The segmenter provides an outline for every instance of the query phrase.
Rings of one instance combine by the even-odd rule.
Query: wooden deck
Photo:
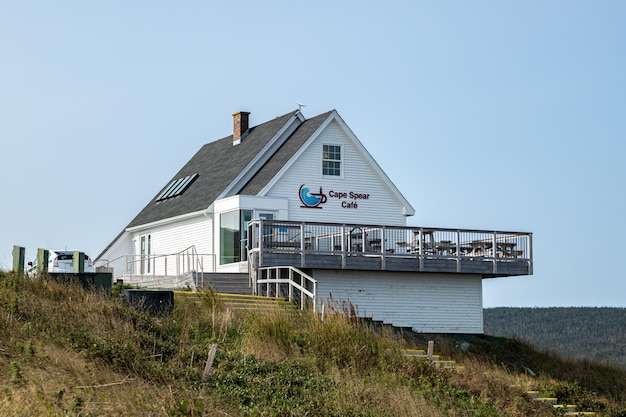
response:
[[[248,239],[250,243],[249,258],[254,268],[282,266],[293,266],[298,268],[348,270],[378,270],[382,271],[481,274],[484,278],[528,275],[532,275],[532,260],[531,241],[533,236],[529,233],[450,229],[420,228],[387,226],[308,223],[258,220],[251,222],[248,232]]]

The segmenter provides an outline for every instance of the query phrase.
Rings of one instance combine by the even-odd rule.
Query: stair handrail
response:
[[[115,262],[125,257],[125,255],[121,255],[111,260],[105,259],[97,259],[93,261],[94,267],[97,268],[103,268],[106,270],[110,269],[110,265]]]
[[[313,312],[317,312],[317,290],[318,282],[312,277],[299,269],[292,266],[279,266],[277,267],[263,267],[258,270],[261,277],[263,271],[267,271],[266,278],[260,278],[256,279],[256,285],[266,284],[268,291],[265,292],[269,297],[269,289],[271,284],[276,284],[276,294],[279,294],[278,287],[279,284],[289,284],[288,298],[289,302],[293,302],[294,289],[300,292],[300,309],[304,310],[306,305],[305,301],[305,297],[309,299],[313,307]],[[289,278],[281,278],[279,273],[280,269],[289,271]],[[294,273],[300,277],[300,282],[294,281]],[[308,289],[306,283],[310,283],[312,291]],[[271,278],[271,271],[275,271],[275,276]]]
[[[204,271],[204,267],[201,256],[199,256],[195,245],[192,245],[187,248],[181,251],[176,254],[177,258],[177,275],[187,272],[192,271],[198,272],[203,275]],[[193,266],[182,272],[181,272],[179,268],[179,261],[182,254],[183,262],[183,269],[184,267],[184,258],[187,254],[188,261],[187,263],[188,267]],[[191,262],[189,262],[189,251],[191,251]]]

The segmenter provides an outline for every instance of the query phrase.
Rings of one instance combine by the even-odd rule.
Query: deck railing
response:
[[[264,266],[263,259],[264,254],[298,254],[301,258],[301,264],[305,265],[306,255],[342,255],[344,266],[347,258],[352,256],[379,257],[385,270],[385,260],[396,258],[415,258],[419,260],[456,260],[458,265],[467,260],[493,260],[493,273],[496,268],[496,262],[517,261],[527,261],[527,272],[532,275],[532,234],[524,232],[490,231],[482,230],[421,227],[413,227],[305,222],[269,220],[254,220],[249,223],[248,235],[250,251],[256,252],[260,266]]]

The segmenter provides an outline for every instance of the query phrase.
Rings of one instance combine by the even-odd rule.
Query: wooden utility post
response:
[[[206,380],[209,376],[211,372],[214,359],[215,355],[218,345],[216,344],[212,344],[211,347],[207,360],[203,374],[203,380]]]
[[[434,341],[428,341],[428,346],[427,355],[429,359],[432,359],[434,351]]]
[[[46,249],[38,248],[37,257],[37,273],[47,273],[48,271],[49,251]]]
[[[25,251],[26,248],[15,245],[13,247],[13,271],[19,274],[24,274]]]
[[[84,273],[84,269],[85,253],[78,251],[74,251],[73,256],[73,272],[76,273]]]

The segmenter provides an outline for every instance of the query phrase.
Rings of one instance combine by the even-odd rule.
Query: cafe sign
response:
[[[370,194],[366,193],[361,193],[353,191],[340,191],[332,190],[325,194],[320,186],[318,192],[312,192],[310,188],[302,184],[299,190],[299,198],[302,203],[301,208],[315,208],[322,209],[322,204],[325,204],[329,199],[336,199],[341,202],[341,207],[348,209],[357,209],[359,200],[367,200],[370,198]]]

